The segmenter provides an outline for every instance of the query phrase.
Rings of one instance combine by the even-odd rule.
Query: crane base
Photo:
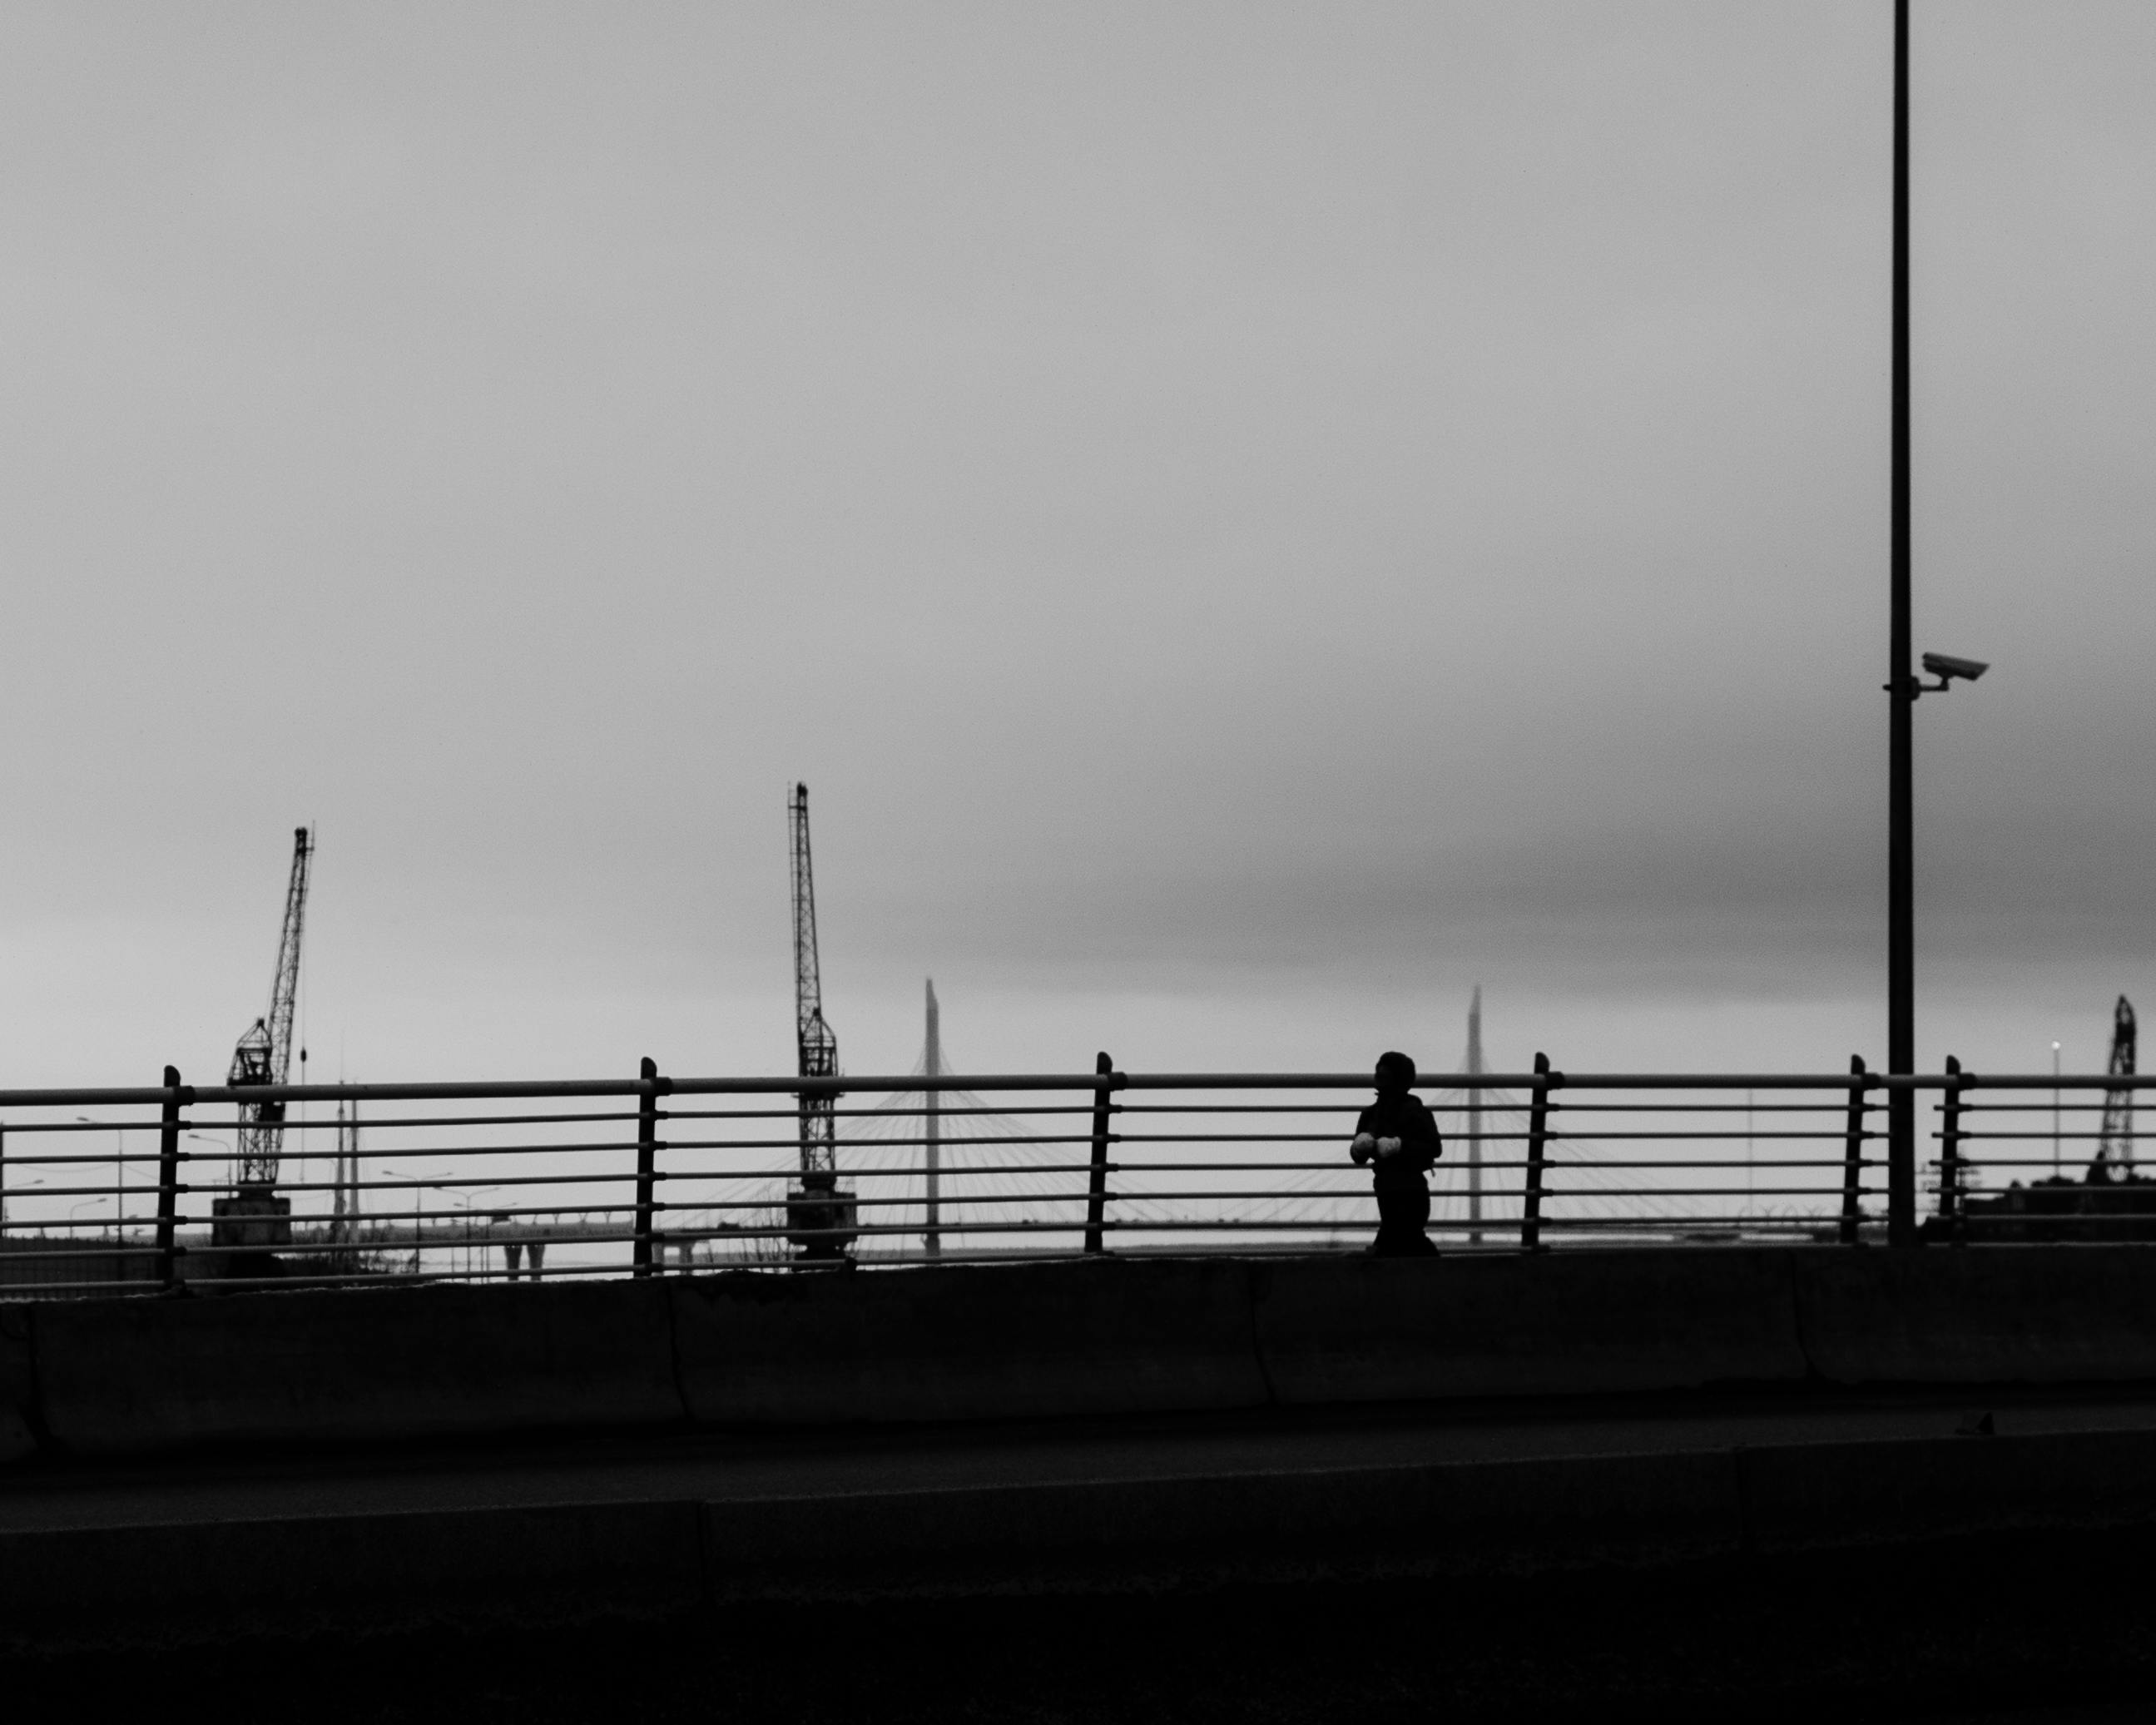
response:
[[[787,1202],[788,1239],[804,1260],[829,1261],[842,1259],[850,1253],[858,1236],[856,1199],[852,1191],[839,1187],[834,1176],[804,1176],[800,1185],[788,1189]]]
[[[245,1186],[231,1196],[213,1200],[212,1245],[216,1248],[240,1250],[264,1250],[291,1245],[290,1199],[278,1196],[267,1186]]]

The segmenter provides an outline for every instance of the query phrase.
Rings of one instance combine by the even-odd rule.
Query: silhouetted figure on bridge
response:
[[[1394,1050],[1379,1056],[1375,1070],[1377,1100],[1359,1116],[1350,1154],[1356,1163],[1373,1165],[1380,1224],[1373,1251],[1386,1255],[1435,1255],[1437,1250],[1424,1232],[1431,1208],[1425,1176],[1443,1152],[1439,1133],[1430,1108],[1410,1092],[1417,1072],[1412,1059]]]

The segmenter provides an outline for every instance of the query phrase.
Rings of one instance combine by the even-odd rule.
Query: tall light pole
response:
[[[1888,1243],[1897,1247],[1917,1245],[1916,1100],[1909,1081],[1914,1072],[1912,725],[1914,703],[1922,693],[1943,691],[1957,679],[1974,681],[1989,668],[1984,662],[1928,652],[1922,655],[1922,671],[1939,680],[1923,683],[1911,666],[1911,426],[1908,152],[1908,0],[1896,0],[1892,167],[1890,541],[1890,755],[1888,1022]]]
[[[1911,470],[1908,189],[1908,0],[1896,0],[1892,124],[1890,552],[1890,655],[1888,1067],[1889,1077],[1908,1077],[1914,1065],[1912,719],[1917,692],[1911,662]],[[1890,1246],[1916,1244],[1915,1095],[1905,1082],[1888,1088],[1888,1237]]]

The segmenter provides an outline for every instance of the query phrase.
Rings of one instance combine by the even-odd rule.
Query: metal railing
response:
[[[136,1089],[0,1091],[0,1297],[64,1297],[251,1287],[528,1279],[1152,1251],[1363,1250],[1376,1230],[1368,1177],[1346,1154],[1371,1081],[1363,1074],[1155,1074],[1119,1071],[1104,1056],[1093,1073],[958,1077],[667,1078],[648,1060],[638,1078],[540,1082],[187,1086],[168,1068],[166,1084]],[[1882,1096],[1895,1087],[1934,1093],[1928,1165],[1902,1177],[1922,1184],[1926,1238],[1961,1242],[2156,1238],[2156,1187],[2133,1166],[2132,1078],[1872,1074],[1809,1075],[1565,1075],[1539,1056],[1532,1072],[1424,1080],[1447,1148],[1432,1178],[1431,1239],[1446,1250],[1763,1241],[1848,1245],[1879,1239],[1887,1194]],[[281,1174],[274,1191],[231,1186],[238,1111],[267,1101],[286,1107]],[[835,1091],[839,1174],[834,1184],[799,1180],[798,1096]]]

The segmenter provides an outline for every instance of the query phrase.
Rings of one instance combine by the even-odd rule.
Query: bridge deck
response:
[[[0,1481],[0,1574],[23,1634],[49,1609],[124,1637],[130,1625],[211,1631],[291,1605],[418,1621],[552,1591],[553,1604],[683,1605],[709,1596],[859,1596],[949,1589],[1122,1585],[1132,1575],[1291,1574],[1297,1563],[1486,1573],[1604,1560],[1650,1562],[1840,1540],[1856,1545],[2013,1526],[2145,1522],[2145,1491],[2106,1507],[2106,1480],[2156,1472],[2156,1394],[1987,1395],[1995,1437],[1961,1436],[1972,1394],[1664,1398],[1587,1404],[1500,1404],[753,1437],[681,1435],[465,1447],[97,1465],[41,1462]],[[1810,1527],[1804,1503],[1821,1491],[1859,1519],[1840,1531]],[[1871,1499],[1851,1501],[1851,1480],[1876,1481]]]

